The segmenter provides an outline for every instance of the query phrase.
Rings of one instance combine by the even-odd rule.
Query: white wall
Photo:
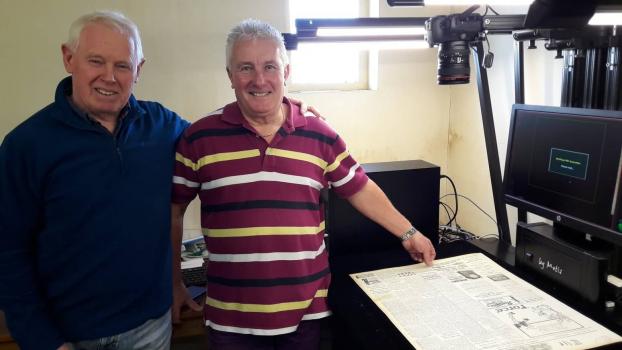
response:
[[[157,100],[191,121],[235,99],[224,70],[224,42],[227,31],[243,18],[252,17],[270,22],[283,31],[288,29],[286,0],[187,0],[179,1],[157,0],[66,0],[46,1],[24,0],[0,0],[0,69],[2,80],[0,87],[0,139],[21,121],[52,101],[57,82],[65,76],[60,55],[60,45],[66,38],[69,24],[81,14],[98,9],[114,9],[122,11],[136,22],[141,30],[146,60],[136,92],[138,99]],[[381,52],[379,59],[379,82],[377,91],[303,93],[296,96],[319,108],[346,141],[360,163],[421,158],[438,165],[444,170],[447,166],[448,148],[447,139],[450,103],[450,96],[446,89],[436,85],[436,50]],[[429,16],[434,14],[429,8],[406,9],[389,7],[381,0],[381,16]],[[186,223],[186,228],[199,230],[198,209],[195,205],[191,210],[195,213]],[[445,7],[433,11],[448,11]]]
[[[97,0],[18,1],[0,0],[0,69],[3,82],[0,86],[0,139],[19,123],[51,101],[57,82],[66,75],[61,62],[60,45],[65,40],[70,22],[81,14],[98,9],[115,9],[123,12],[138,23],[142,33],[146,62],[136,93],[139,98],[159,101],[188,119],[193,120],[233,100],[234,96],[224,70],[224,40],[229,29],[243,18],[252,17],[270,22],[283,31],[288,31],[287,0],[190,0],[178,1],[156,0],[109,1]],[[352,152],[361,163],[421,158],[441,166],[441,171],[454,179],[460,193],[470,198],[494,217],[494,209],[473,62],[471,84],[447,87],[436,85],[436,49],[407,51],[384,51],[379,55],[379,82],[377,91],[321,92],[291,94],[319,108],[347,142]],[[502,170],[505,157],[510,108],[514,100],[512,38],[505,36],[490,36],[491,49],[495,54],[494,66],[488,72]],[[555,53],[544,50],[541,43],[539,50],[525,50],[526,103],[558,105],[561,77],[561,61],[553,59]],[[479,234],[496,234],[496,226],[471,203],[461,199],[459,219],[460,226]],[[380,16],[395,17],[421,17],[460,12],[462,8],[432,7],[418,8],[390,7],[380,0]],[[185,226],[195,234],[199,231],[198,207],[194,204]],[[526,7],[497,7],[502,14],[525,13]],[[510,228],[515,228],[515,210],[510,208]],[[443,183],[443,194],[451,191],[447,184]],[[450,197],[444,200],[453,205]]]

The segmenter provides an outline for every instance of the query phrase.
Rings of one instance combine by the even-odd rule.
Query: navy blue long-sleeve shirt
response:
[[[4,310],[10,332],[23,349],[55,349],[64,342],[104,337],[124,332],[166,312],[171,303],[170,197],[175,142],[188,123],[173,112],[154,102],[138,101],[131,95],[127,110],[114,135],[80,115],[69,104],[65,91],[71,91],[71,78],[65,78],[58,86],[54,102],[32,116],[7,135],[0,147],[0,309]]]

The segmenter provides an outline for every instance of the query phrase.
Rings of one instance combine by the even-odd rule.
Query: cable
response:
[[[499,13],[494,10],[491,6],[487,5],[486,4],[486,9],[483,15],[484,16],[488,13],[488,9],[489,10],[495,14],[495,15],[499,15]]]
[[[461,228],[457,228],[443,225],[444,226],[439,226],[439,243],[449,243],[462,240],[467,241],[481,239],[485,239],[491,237],[498,239],[498,234],[488,234],[479,236],[467,230]]]
[[[449,212],[447,204],[446,204],[443,202],[439,202],[439,206],[440,204],[445,210],[448,217],[449,218],[451,218],[451,214]]]
[[[498,238],[499,237],[498,234],[492,234],[478,235],[471,232],[467,230],[461,229],[467,234],[472,235],[474,239],[484,239],[490,237]]]
[[[446,211],[448,220],[450,220],[446,225],[448,226],[451,224],[451,219],[452,217],[456,218],[455,217],[453,210],[445,203],[441,201],[439,201],[439,205],[442,205],[445,210]],[[452,214],[450,214],[450,212],[451,210]]]
[[[445,178],[449,181],[453,189],[453,193],[446,194],[439,198],[439,203],[444,209],[449,219],[446,225],[439,226],[439,243],[448,243],[460,240],[467,240],[480,239],[490,237],[494,237],[498,238],[498,234],[490,234],[479,236],[461,228],[457,221],[458,207],[458,197],[461,197],[467,200],[492,220],[497,225],[497,221],[476,203],[468,197],[463,195],[458,194],[455,184],[449,176],[442,175],[439,177]],[[455,211],[446,203],[442,201],[442,198],[454,195],[455,207]],[[451,226],[452,222],[455,223],[455,227]]]
[[[491,237],[497,238],[500,236],[497,234],[488,234],[481,236],[477,236],[477,239],[483,239]]]
[[[472,200],[466,196],[454,193],[450,193],[443,196],[439,199],[443,199],[443,198],[451,195],[455,195],[458,197],[464,198],[470,202],[482,212],[492,220],[495,224],[496,225],[497,224],[496,220],[478,205]]]
[[[467,231],[462,229],[449,226],[439,226],[439,243],[450,243],[456,241],[462,240],[467,241],[479,238],[477,236]]]
[[[471,6],[465,10],[462,14],[468,14],[472,13],[480,7],[480,5],[473,5]]]
[[[458,202],[457,193],[458,193],[454,182],[453,181],[449,176],[445,175],[441,175],[440,178],[446,178],[450,183],[453,189],[453,191],[455,202],[455,210],[453,211],[454,215],[452,216],[447,224],[448,225],[449,225],[455,220],[456,220],[458,212]],[[440,198],[441,200],[444,196]]]

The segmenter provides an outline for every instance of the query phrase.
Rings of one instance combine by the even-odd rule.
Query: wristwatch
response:
[[[401,242],[407,241],[408,240],[415,235],[418,231],[413,227],[410,228],[410,229],[403,234],[400,238]]]

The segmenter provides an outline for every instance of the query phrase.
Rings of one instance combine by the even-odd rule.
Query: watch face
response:
[[[410,238],[416,234],[417,230],[413,227],[410,229],[405,233],[401,236],[401,241],[405,241],[410,239]]]

